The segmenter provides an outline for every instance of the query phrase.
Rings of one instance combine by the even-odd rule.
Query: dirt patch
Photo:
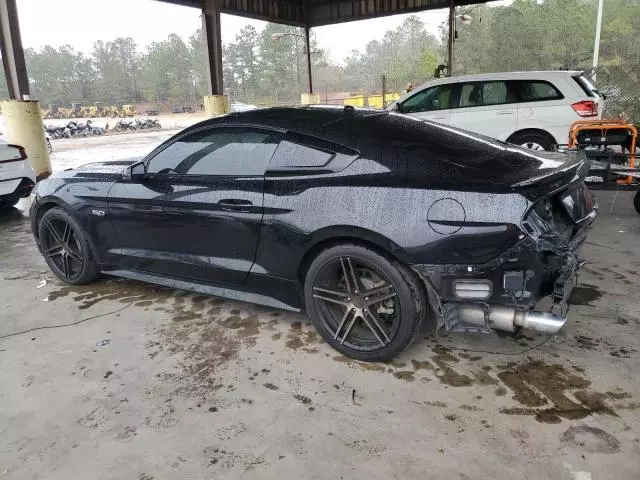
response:
[[[305,396],[297,394],[295,394],[294,396],[293,394],[293,398],[297,400],[303,404],[306,405],[310,404],[312,401],[311,399]]]
[[[87,309],[104,300],[108,300],[117,301],[121,303],[145,302],[145,307],[147,302],[158,303],[162,300],[166,301],[175,292],[171,288],[127,280],[115,279],[97,282],[87,285],[64,285],[48,293],[47,299],[51,302],[61,298],[71,296],[76,303],[79,310]]]
[[[422,369],[427,370],[434,370],[434,366],[428,361],[420,361],[413,359],[412,358],[411,362],[415,371],[422,370]]]
[[[412,371],[397,371],[393,373],[393,376],[399,379],[411,382],[415,380],[414,372]]]
[[[603,294],[596,286],[587,284],[583,284],[573,288],[569,299],[569,303],[573,305],[584,305],[593,306],[591,302],[593,302],[601,298]]]
[[[365,370],[377,372],[384,372],[386,369],[385,365],[380,363],[366,362],[361,362],[342,355],[333,356],[333,360],[342,363],[346,363],[352,366],[356,366]]]
[[[578,335],[574,337],[575,342],[575,346],[582,349],[589,350],[595,350],[599,345],[599,341],[595,340],[589,336]]]
[[[269,382],[264,384],[264,387],[268,389],[273,390],[275,391],[279,389],[279,387],[272,383]]]
[[[590,453],[612,454],[620,452],[620,443],[617,438],[601,429],[584,425],[579,426],[572,426],[563,433],[560,439],[562,443],[566,446],[578,447],[582,451]]]
[[[533,415],[539,421],[545,423],[559,423],[562,418],[574,420],[583,418],[594,413],[615,415],[614,411],[605,404],[606,395],[584,390],[592,383],[583,377],[567,371],[561,364],[547,364],[539,360],[535,360],[522,364],[512,364],[505,366],[507,369],[497,374],[500,379],[514,394],[512,398],[525,407],[520,407],[500,409],[501,413],[516,415]],[[573,394],[580,403],[575,402],[567,395],[572,390],[576,391]]]
[[[447,385],[457,387],[464,387],[473,385],[472,379],[466,375],[457,373],[448,363],[458,363],[459,359],[455,356],[447,349],[443,347],[438,346],[433,349],[436,354],[437,355],[431,359],[438,367],[440,369],[440,373],[435,373],[440,382]]]

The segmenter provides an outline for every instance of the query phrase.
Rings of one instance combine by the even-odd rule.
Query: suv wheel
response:
[[[545,134],[536,132],[526,132],[524,133],[518,133],[512,136],[508,141],[513,144],[532,150],[554,151],[556,147],[555,143]]]
[[[333,247],[323,251],[314,259],[307,273],[304,288],[305,301],[307,312],[318,331],[331,346],[345,355],[359,360],[370,361],[386,361],[398,354],[414,341],[420,331],[426,311],[425,296],[418,279],[406,267],[367,248],[358,245],[346,244]]]
[[[61,280],[66,283],[77,285],[89,283],[96,279],[98,275],[97,265],[85,233],[75,219],[61,208],[55,207],[44,213],[38,225],[38,237],[42,252],[48,265],[54,274]]]

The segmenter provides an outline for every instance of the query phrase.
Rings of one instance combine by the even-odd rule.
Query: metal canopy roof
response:
[[[435,9],[448,8],[451,4],[450,0],[219,0],[220,12],[251,18],[285,24],[314,27],[345,22],[384,16]],[[205,0],[157,0],[180,5],[201,8]],[[483,3],[493,0],[455,0],[455,5],[459,6]],[[305,22],[305,11],[308,7],[308,21]]]

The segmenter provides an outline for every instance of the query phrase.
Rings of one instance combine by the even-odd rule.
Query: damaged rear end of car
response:
[[[506,147],[505,157],[515,161],[514,169],[503,171],[503,178],[509,179],[509,183],[502,185],[501,190],[516,194],[524,199],[519,218],[506,229],[514,240],[506,243],[507,248],[490,260],[475,264],[417,264],[412,266],[427,287],[431,307],[438,313],[438,327],[451,331],[487,331],[496,330],[514,332],[522,328],[549,334],[556,333],[567,322],[568,303],[571,291],[577,282],[578,271],[584,262],[579,258],[579,250],[598,211],[597,201],[583,182],[589,167],[581,153],[534,154]],[[465,219],[465,225],[474,224],[473,211]],[[535,170],[524,167],[528,160],[536,165]]]

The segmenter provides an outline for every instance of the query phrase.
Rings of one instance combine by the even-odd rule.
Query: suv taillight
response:
[[[595,101],[589,100],[578,102],[571,105],[574,110],[579,116],[584,117],[589,117],[598,116],[598,105]]]
[[[25,148],[19,145],[11,144],[6,145],[9,147],[17,148],[20,154],[20,158],[21,160],[25,160],[28,158],[27,155]]]

